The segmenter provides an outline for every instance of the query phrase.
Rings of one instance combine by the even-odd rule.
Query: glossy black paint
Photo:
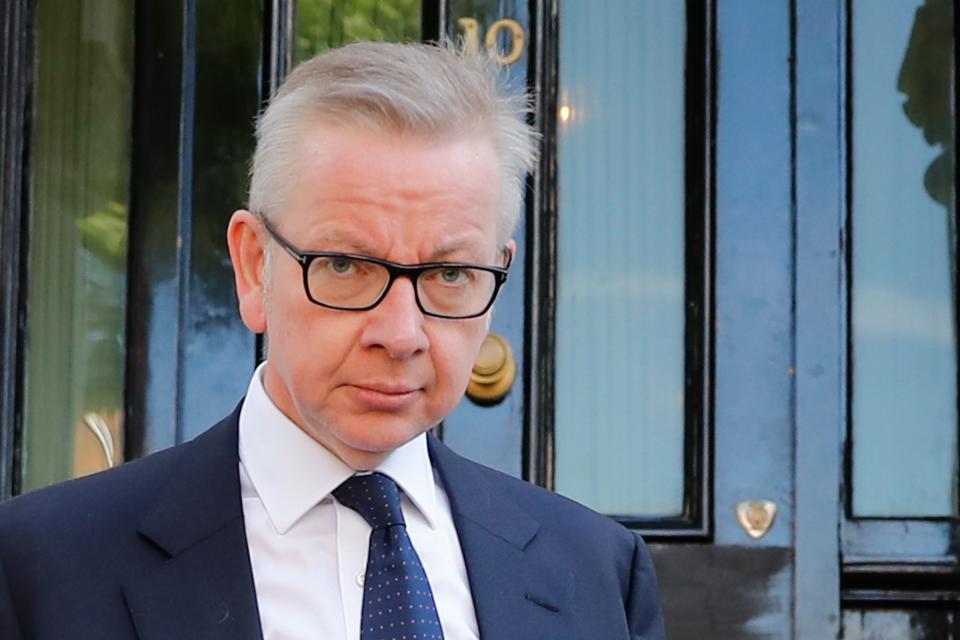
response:
[[[870,607],[918,607],[937,606],[943,608],[951,607],[956,608],[960,601],[960,569],[955,564],[915,562],[905,566],[905,563],[876,562],[862,563],[845,562],[842,579],[842,601],[845,608]]]
[[[256,360],[256,339],[239,318],[232,268],[226,244],[226,228],[233,211],[246,205],[249,162],[254,148],[253,126],[261,101],[261,49],[263,22],[261,0],[234,0],[227,4],[212,0],[196,1],[196,20],[192,160],[187,157],[188,142],[181,143],[182,190],[187,191],[186,166],[191,161],[193,178],[180,211],[185,215],[179,236],[190,243],[183,246],[189,279],[181,289],[183,322],[180,326],[181,365],[178,442],[195,437],[230,411],[245,392]],[[185,107],[191,98],[186,90],[182,96]]]
[[[427,0],[421,0],[421,40],[427,42],[438,41],[441,37],[445,14],[444,11],[446,3]]]
[[[687,43],[685,67],[686,156],[685,173],[686,196],[685,281],[685,372],[684,511],[680,519],[654,521],[629,517],[620,518],[627,526],[640,529],[651,541],[660,538],[708,539],[711,533],[712,487],[711,437],[712,433],[714,304],[713,300],[715,212],[714,158],[716,102],[714,2],[687,0]]]
[[[524,394],[527,399],[527,406],[524,416],[523,463],[526,479],[541,486],[552,486],[554,474],[553,443],[554,439],[555,335],[558,194],[557,189],[557,118],[559,79],[559,13],[558,0],[531,2],[531,27],[530,48],[534,52],[529,72],[531,89],[535,102],[534,123],[542,138],[539,167],[529,181],[525,200],[527,225],[526,288],[528,301],[524,344],[526,369]]]
[[[178,224],[180,164],[180,132],[183,49],[183,4],[179,2],[160,3],[140,1],[135,6],[135,63],[129,254],[126,403],[127,407],[125,457],[131,459],[176,443],[177,341],[173,330],[178,324]]]
[[[287,75],[293,63],[296,11],[296,0],[268,0],[269,10],[265,11],[264,16],[261,78],[262,96],[262,106],[266,107],[267,99]]]
[[[225,240],[226,223],[234,209],[244,206],[249,158],[253,148],[253,122],[261,102],[263,21],[260,3],[254,0],[224,4],[207,1],[185,0],[179,3],[138,2],[133,157],[128,375],[127,457],[136,457],[193,437],[228,412],[242,395],[256,359],[256,338],[240,323]]]
[[[184,55],[182,60],[180,84],[181,94],[181,104],[179,136],[179,160],[177,222],[177,258],[176,285],[178,296],[175,320],[176,332],[176,359],[174,413],[176,418],[174,436],[176,443],[183,442],[185,406],[184,396],[188,388],[184,363],[186,352],[186,324],[194,274],[193,265],[193,196],[195,176],[194,166],[196,149],[195,145],[197,110],[197,33],[198,29],[197,0],[185,0],[182,38]]]
[[[33,48],[34,0],[12,0],[0,6],[0,500],[19,492],[19,472],[21,432],[21,413],[19,409],[22,390],[24,353],[22,340],[25,317],[21,297],[25,280],[28,190],[28,145],[30,118],[30,93],[34,63]]]

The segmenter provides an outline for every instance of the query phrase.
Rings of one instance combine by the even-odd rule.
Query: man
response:
[[[227,233],[242,318],[250,330],[268,334],[268,359],[256,370],[244,400],[233,414],[194,441],[105,473],[36,492],[0,506],[0,638],[330,638],[563,639],[664,638],[652,564],[641,539],[619,525],[561,497],[464,460],[427,433],[460,401],[489,323],[492,306],[516,249],[510,237],[518,216],[523,175],[534,163],[534,135],[522,121],[523,103],[498,92],[494,74],[482,60],[442,47],[366,43],[326,53],[298,67],[275,97],[259,124],[248,209],[235,212]]]

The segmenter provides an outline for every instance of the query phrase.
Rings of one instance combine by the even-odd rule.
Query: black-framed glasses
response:
[[[261,221],[268,232],[288,254],[301,264],[304,288],[309,300],[317,305],[338,310],[362,311],[374,308],[383,300],[398,277],[408,277],[413,283],[417,305],[424,314],[440,318],[465,319],[481,316],[491,307],[507,277],[511,259],[509,255],[505,267],[469,263],[439,262],[408,265],[362,255],[338,252],[303,252],[285,238],[261,215]]]

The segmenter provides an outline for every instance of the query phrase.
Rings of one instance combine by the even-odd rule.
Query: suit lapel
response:
[[[233,414],[184,448],[181,463],[172,469],[171,478],[143,520],[139,530],[146,543],[156,546],[168,558],[153,571],[131,578],[124,587],[124,595],[140,640],[160,640],[190,637],[234,639],[262,638],[244,527],[239,485],[237,442],[239,406]]]
[[[194,637],[229,640],[261,639],[262,635],[245,533],[239,487],[237,442],[239,407],[233,414],[191,443],[181,454],[183,458],[140,526],[140,535],[168,558],[153,570],[133,577],[124,585],[124,595],[140,640]],[[569,637],[569,627],[563,622],[573,591],[573,581],[548,553],[536,550],[540,524],[522,509],[502,483],[493,483],[484,468],[463,459],[430,435],[430,455],[447,492],[465,561],[481,636],[485,640]]]
[[[431,459],[442,480],[449,499],[467,570],[481,637],[485,640],[523,638],[565,638],[570,633],[563,620],[573,589],[572,577],[566,574],[555,560],[538,551],[537,539],[541,525],[526,513],[503,487],[494,484],[480,466],[457,455],[431,435],[429,441]]]

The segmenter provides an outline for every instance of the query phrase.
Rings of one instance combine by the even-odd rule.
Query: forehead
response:
[[[320,124],[309,127],[296,150],[296,171],[287,179],[284,207],[285,224],[295,224],[307,242],[314,246],[321,242],[340,241],[369,244],[381,250],[397,244],[439,250],[479,244],[485,246],[494,243],[501,202],[501,179],[498,158],[489,136],[473,133],[443,138],[433,138]]]

